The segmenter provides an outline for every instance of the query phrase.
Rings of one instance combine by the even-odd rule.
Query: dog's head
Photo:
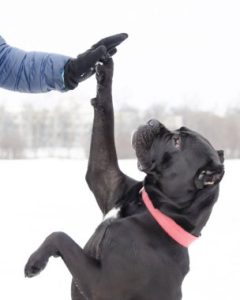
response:
[[[140,170],[145,172],[151,183],[161,192],[162,198],[159,202],[168,202],[167,205],[180,209],[192,205],[192,201],[195,197],[197,192],[209,189],[216,187],[223,177],[224,172],[223,161],[223,151],[216,151],[210,143],[201,135],[185,127],[181,127],[180,129],[173,131],[168,130],[163,124],[154,119],[149,121],[146,125],[140,126],[133,135],[132,140],[132,145],[135,150],[138,161],[138,166]],[[155,206],[161,205],[155,201]]]

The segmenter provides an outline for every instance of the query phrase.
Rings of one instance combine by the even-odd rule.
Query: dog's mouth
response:
[[[154,140],[160,133],[163,128],[166,128],[160,122],[154,119],[152,119],[148,121],[146,125],[144,125],[140,126],[137,130],[133,132],[132,137],[132,146],[136,153],[136,155],[138,159],[138,168],[142,171],[146,170],[147,169],[151,166],[151,161],[149,161],[149,155],[147,155],[151,148]]]

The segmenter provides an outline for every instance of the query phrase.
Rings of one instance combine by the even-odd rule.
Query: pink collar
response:
[[[141,194],[142,192],[142,198],[148,210],[153,217],[157,222],[164,230],[168,235],[178,243],[184,247],[188,247],[191,243],[197,239],[197,237],[193,235],[186,231],[172,219],[166,215],[162,213],[159,209],[154,208],[154,207],[147,193],[143,187],[140,192]]]

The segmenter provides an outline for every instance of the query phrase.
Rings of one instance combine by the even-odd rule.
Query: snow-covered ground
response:
[[[51,259],[46,270],[37,277],[32,279],[25,279],[23,271],[26,260],[32,251],[36,249],[46,236],[53,231],[61,230],[67,233],[83,246],[101,220],[101,215],[92,195],[85,182],[86,162],[78,160],[25,160],[21,161],[0,161],[1,204],[0,217],[0,299],[7,300],[19,299],[30,300],[54,299],[63,300],[70,300],[70,288],[71,276],[60,259]],[[240,224],[239,210],[240,206],[239,186],[239,179],[240,161],[226,161],[226,173],[222,183],[220,196],[209,222],[204,230],[201,238],[190,247],[191,270],[185,280],[183,288],[183,300],[233,300],[240,299],[239,282],[240,284],[240,236],[239,232]],[[128,174],[141,180],[142,176],[137,170],[135,161],[120,161],[122,169]]]

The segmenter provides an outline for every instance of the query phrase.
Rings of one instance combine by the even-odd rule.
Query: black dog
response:
[[[83,249],[63,232],[52,233],[30,257],[25,268],[25,275],[32,278],[45,268],[50,256],[61,257],[73,276],[72,295],[72,300],[176,300],[181,299],[181,288],[182,282],[189,268],[189,262],[187,245],[198,236],[209,217],[214,204],[218,196],[219,183],[223,175],[223,152],[214,150],[210,143],[199,134],[183,127],[173,133],[156,120],[150,120],[147,125],[141,126],[133,136],[133,146],[137,154],[139,168],[147,174],[143,182],[138,182],[122,173],[118,165],[114,141],[114,121],[111,91],[113,70],[112,59],[97,67],[97,79],[98,85],[97,96],[92,102],[94,109],[94,119],[89,163],[86,179],[104,215],[110,216],[97,229],[92,237]],[[115,209],[117,217],[113,218],[109,212]],[[140,192],[143,186],[144,190]]]

